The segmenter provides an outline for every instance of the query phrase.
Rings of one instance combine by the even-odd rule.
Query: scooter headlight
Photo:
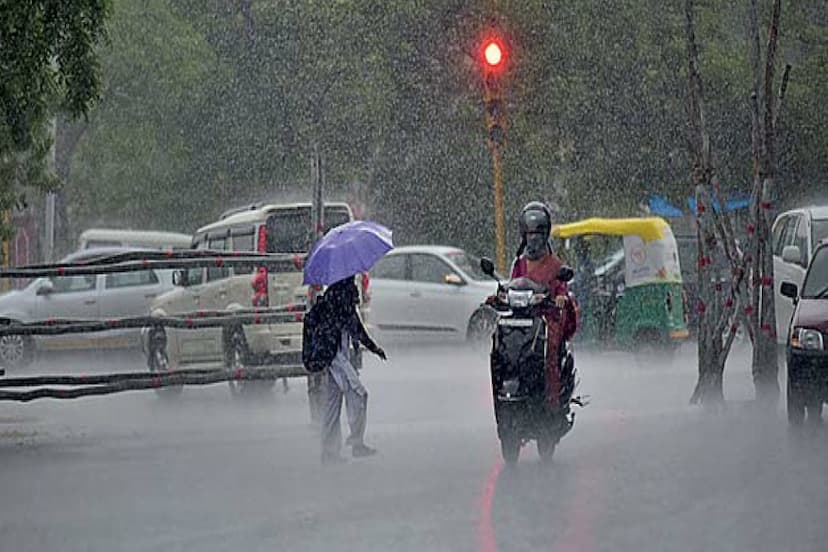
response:
[[[532,299],[533,293],[531,290],[508,290],[508,303],[511,307],[518,308],[524,308],[529,306]]]

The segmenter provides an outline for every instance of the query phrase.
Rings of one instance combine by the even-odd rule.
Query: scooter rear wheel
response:
[[[537,440],[537,447],[538,453],[542,461],[547,462],[551,461],[555,451],[558,439],[550,435],[546,435],[544,436],[540,436]]]

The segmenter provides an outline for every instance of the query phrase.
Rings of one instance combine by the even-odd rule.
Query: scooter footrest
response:
[[[580,396],[574,397],[570,399],[570,403],[578,406],[583,408],[589,404],[589,395]]]

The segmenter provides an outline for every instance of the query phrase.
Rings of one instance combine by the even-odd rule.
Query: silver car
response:
[[[95,275],[38,278],[23,289],[9,292],[0,296],[0,321],[27,322],[56,318],[89,319],[107,319],[148,315],[151,302],[156,296],[173,288],[171,270],[144,270],[140,271]],[[123,329],[91,334],[71,334],[56,336],[27,336],[13,335],[0,337],[0,366],[8,368],[21,368],[32,362],[38,350],[72,350],[98,348],[127,348],[140,346],[140,329]],[[75,262],[122,253],[142,250],[121,247],[83,250],[67,256],[61,262]]]
[[[468,340],[474,342],[488,337],[489,314],[480,307],[488,296],[497,293],[497,283],[482,272],[477,258],[456,247],[428,245],[397,247],[379,261],[370,272],[371,320],[377,329],[381,340],[408,343],[419,341],[453,341]]]

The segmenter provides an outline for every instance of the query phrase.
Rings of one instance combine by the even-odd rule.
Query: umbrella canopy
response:
[[[393,248],[391,230],[377,223],[369,221],[352,221],[331,229],[315,245],[309,256],[305,266],[303,284],[308,285],[329,285],[335,282],[368,270],[384,255]]]

